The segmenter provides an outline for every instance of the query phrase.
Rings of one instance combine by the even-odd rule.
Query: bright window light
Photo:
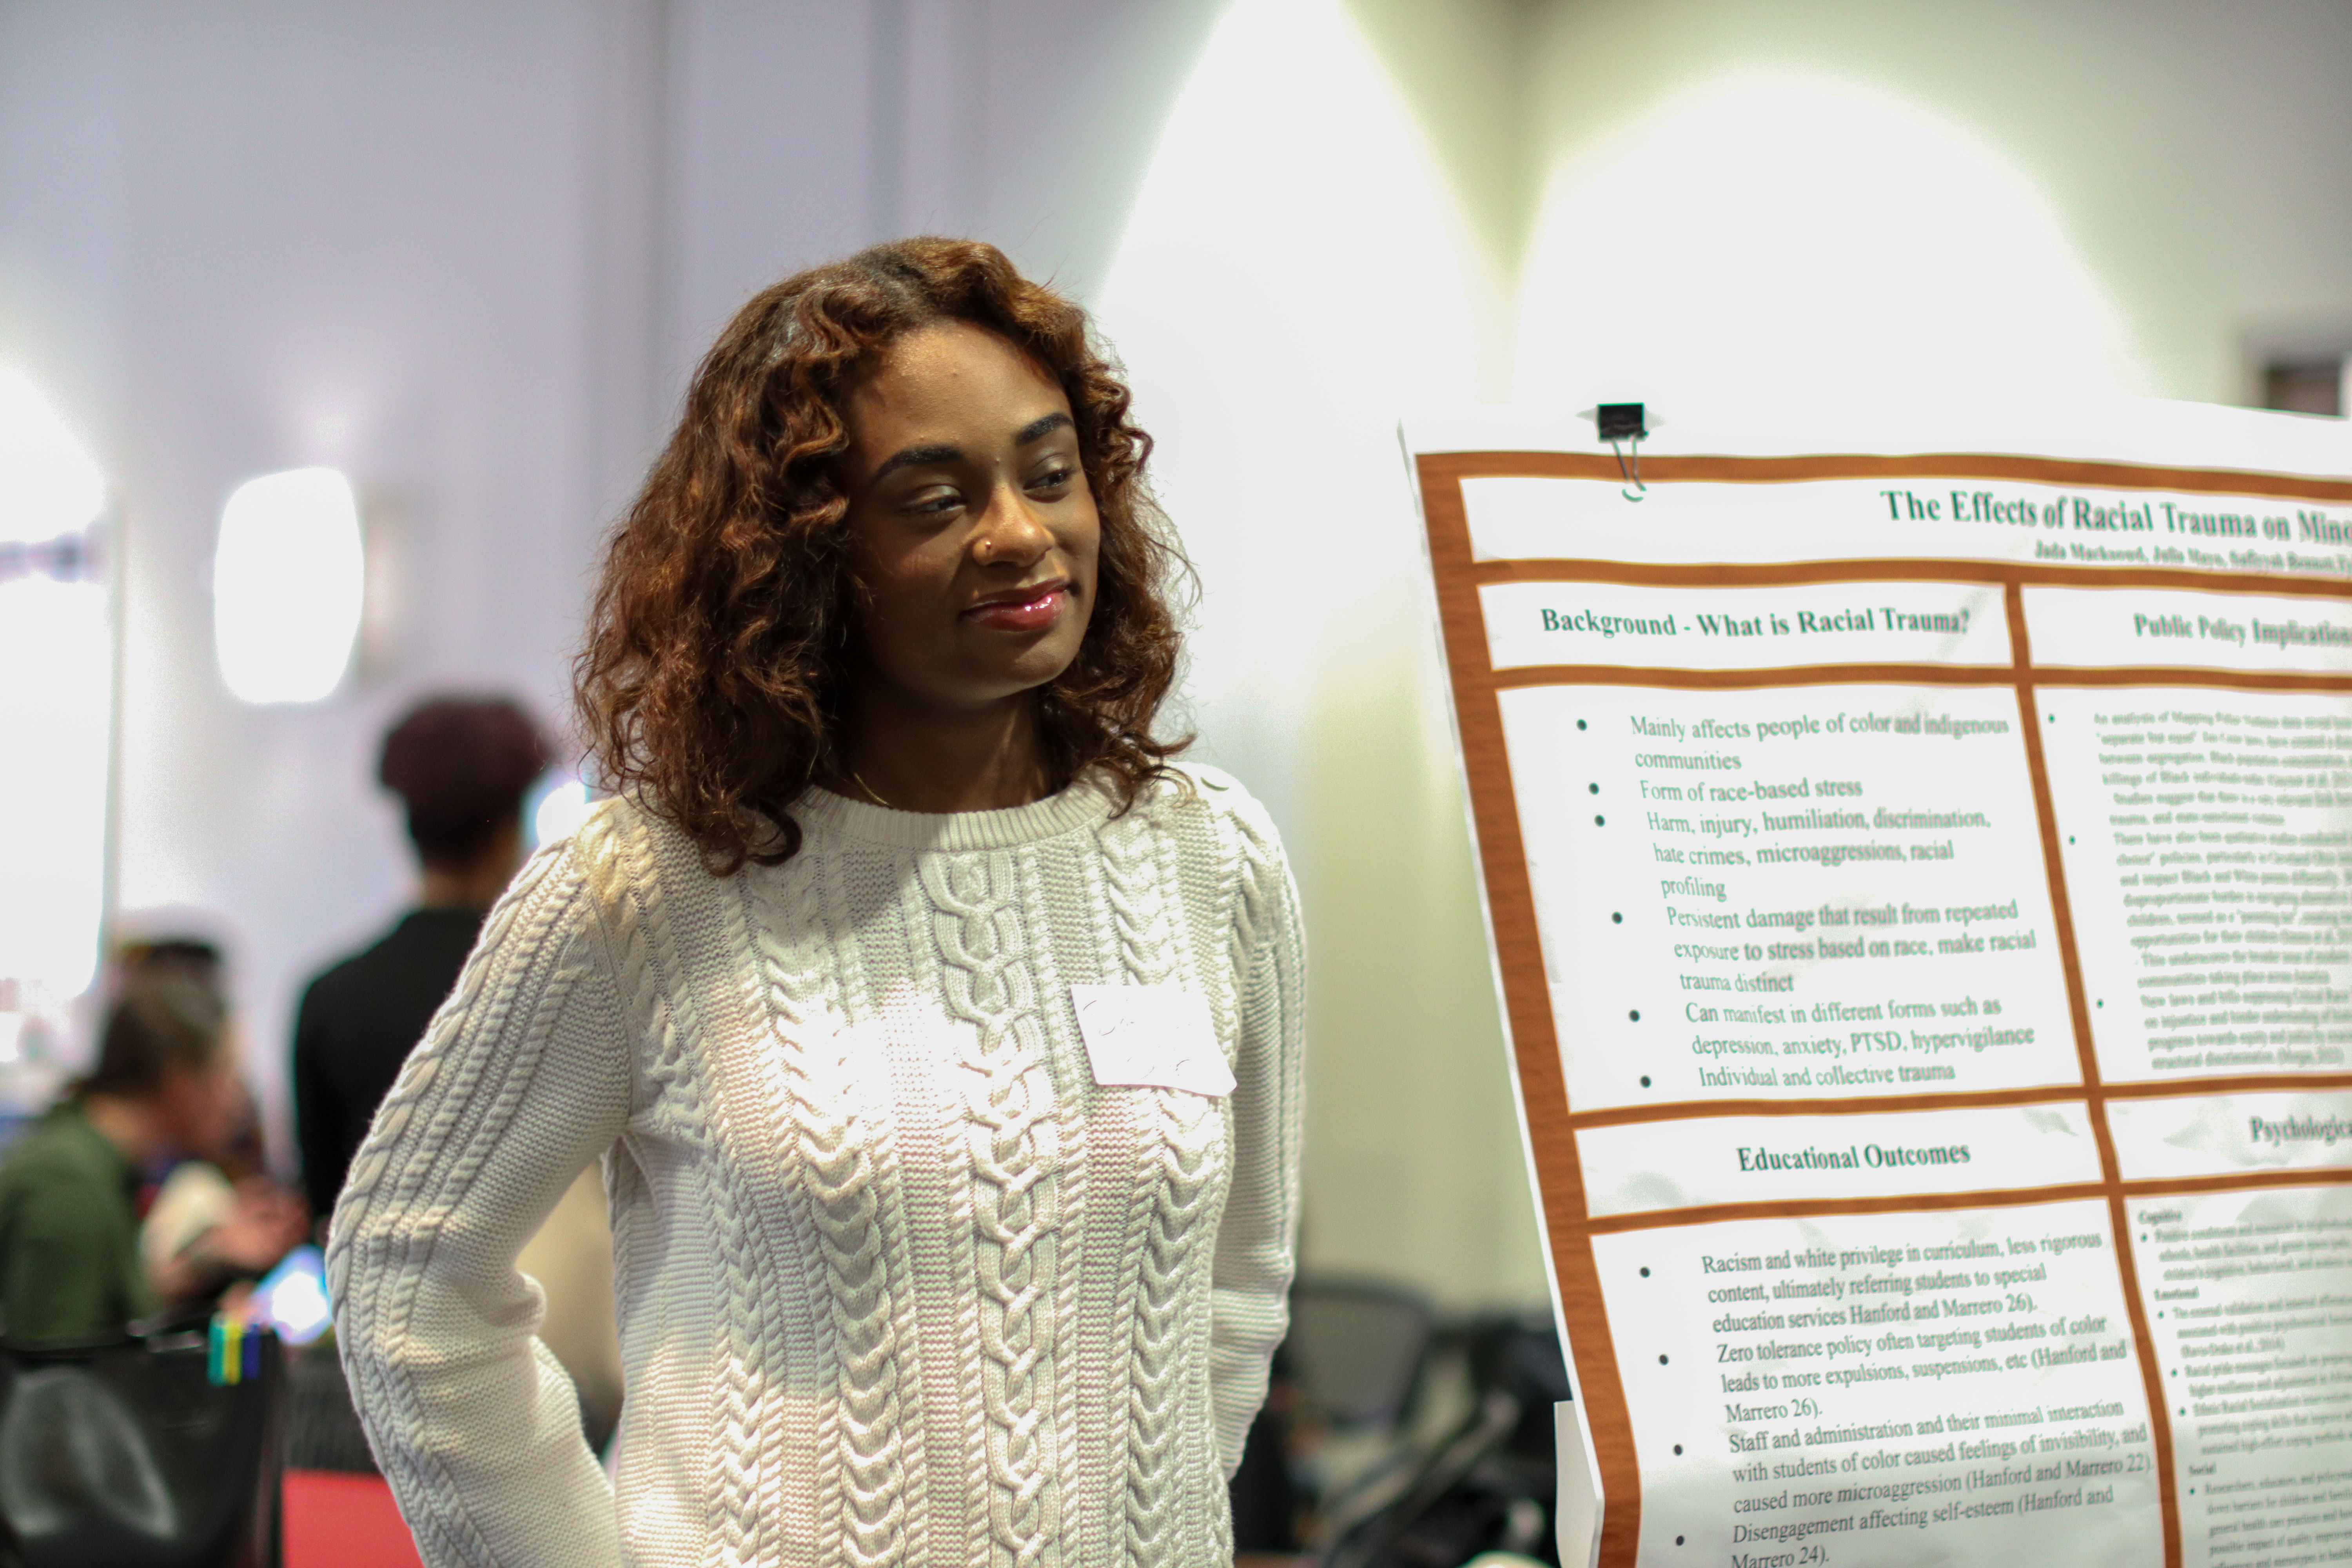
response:
[[[2145,379],[2115,310],[2032,182],[1968,132],[1914,103],[1809,72],[1748,70],[1698,84],[1582,149],[1550,173],[1526,268],[1516,358],[1517,395],[1534,400],[1646,399],[1670,418],[1676,400],[1789,407],[1998,396],[2069,397],[2143,390]]]
[[[224,510],[215,561],[214,590],[215,649],[223,680],[238,699],[255,704],[315,702],[334,691],[348,664],[362,616],[365,571],[356,499],[347,479],[333,468],[311,468],[268,475],[247,481],[232,493]]]
[[[14,370],[0,370],[0,542],[40,542],[79,531],[96,519],[103,503],[106,489],[99,468],[47,397],[26,376]]]
[[[551,774],[530,815],[533,848],[568,837],[585,820],[591,803],[588,787],[577,778],[563,774]]]
[[[62,1020],[64,1005],[87,989],[95,976],[103,912],[113,654],[108,588],[89,575],[89,529],[102,510],[107,487],[94,460],[40,390],[19,371],[0,370],[0,1066],[20,1056],[32,1020]]]
[[[105,586],[29,575],[0,583],[0,1012],[50,1013],[88,987],[95,973],[103,902],[112,653]]]

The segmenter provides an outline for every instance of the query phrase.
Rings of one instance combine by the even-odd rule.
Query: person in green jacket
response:
[[[260,1196],[246,1202],[152,1279],[140,1259],[137,1195],[142,1171],[169,1155],[215,1156],[235,1133],[242,1109],[224,1007],[216,994],[192,979],[174,974],[136,981],[109,1012],[95,1069],[10,1145],[0,1163],[0,1336],[23,1344],[54,1344],[110,1339],[166,1301],[194,1297],[232,1274],[264,1269],[300,1237],[299,1207]]]

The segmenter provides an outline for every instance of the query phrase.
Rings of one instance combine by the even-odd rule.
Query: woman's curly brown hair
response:
[[[1068,399],[1101,530],[1097,598],[1079,653],[1065,673],[1036,693],[1046,764],[1062,780],[1098,769],[1129,803],[1183,742],[1158,740],[1152,723],[1175,674],[1180,638],[1169,595],[1188,570],[1142,480],[1151,438],[1129,419],[1130,392],[1090,340],[1082,310],[1022,276],[994,246],[940,237],[886,243],[795,275],[753,297],[720,335],[692,379],[680,425],[610,542],[573,681],[586,747],[607,789],[631,790],[696,840],[713,875],[789,859],[802,841],[788,807],[821,776],[841,776],[839,741],[856,600],[838,463],[850,446],[843,408],[848,392],[888,344],[915,329],[950,319],[984,325],[1022,346],[1057,380]]]

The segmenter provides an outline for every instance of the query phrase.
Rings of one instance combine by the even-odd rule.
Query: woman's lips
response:
[[[980,626],[992,629],[1017,632],[1031,632],[1048,628],[1059,616],[1070,595],[1066,582],[1045,585],[1025,596],[1014,598],[1002,597],[987,600],[966,610],[964,615]]]

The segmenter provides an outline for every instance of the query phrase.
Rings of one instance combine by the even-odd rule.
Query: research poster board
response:
[[[2097,409],[1774,429],[1672,408],[1638,449],[1638,488],[1587,418],[1499,413],[1407,426],[1506,1020],[1598,1508],[1600,1563],[1753,1568],[2138,1564],[2262,1568],[2352,1561],[2352,474],[2343,425],[2189,405],[2126,403]]]

